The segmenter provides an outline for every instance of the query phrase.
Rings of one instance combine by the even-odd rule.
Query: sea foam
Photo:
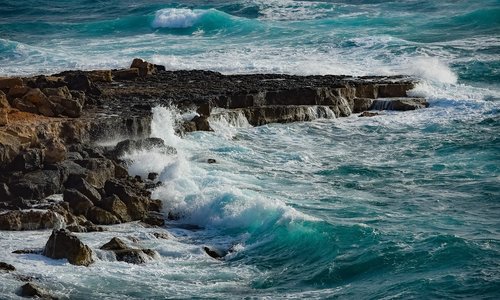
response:
[[[156,12],[155,17],[152,23],[152,28],[187,28],[191,27],[197,23],[200,19],[207,11],[201,10],[195,10],[187,9],[179,8],[181,9],[173,8],[169,8],[167,9],[163,9]]]

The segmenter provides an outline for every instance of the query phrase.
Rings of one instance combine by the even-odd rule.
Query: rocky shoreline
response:
[[[56,259],[65,258],[72,264],[87,266],[93,263],[92,250],[70,232],[99,232],[107,229],[103,226],[135,221],[141,222],[146,226],[163,226],[166,219],[178,217],[162,209],[162,201],[151,198],[151,190],[161,183],[153,172],[147,178],[131,177],[122,155],[135,149],[161,148],[173,154],[176,149],[166,146],[163,140],[151,137],[152,108],[159,105],[173,106],[182,111],[197,111],[193,118],[186,121],[177,128],[180,133],[201,130],[209,131],[211,114],[241,114],[254,126],[266,124],[305,121],[323,117],[346,117],[354,113],[363,113],[359,116],[372,116],[378,114],[367,110],[410,110],[428,107],[426,99],[408,97],[407,92],[417,83],[414,79],[403,76],[380,77],[320,76],[300,76],[269,74],[241,75],[227,75],[206,71],[168,71],[162,67],[135,58],[130,68],[121,70],[69,71],[47,76],[0,78],[0,230],[54,230],[45,248],[34,252]],[[143,263],[157,255],[152,250],[131,248],[116,237],[100,248],[114,253],[116,259],[132,263]],[[47,295],[30,285],[22,289],[26,295]],[[99,146],[97,141],[115,139],[117,144],[109,147]],[[0,262],[0,268],[8,272],[15,270],[15,266]],[[204,246],[206,254],[218,259],[217,251]],[[20,253],[31,250],[19,249]]]

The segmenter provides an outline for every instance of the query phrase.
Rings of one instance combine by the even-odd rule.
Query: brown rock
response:
[[[87,74],[91,81],[96,82],[111,82],[112,80],[112,75],[111,70],[95,70],[93,71],[89,71]]]
[[[83,244],[76,236],[72,234],[68,231],[64,229],[54,230],[53,231],[47,243],[42,254],[47,257],[57,259],[61,259],[65,258],[68,259],[69,263],[76,265],[87,266],[93,263],[92,252],[88,246]]]
[[[94,205],[87,197],[78,191],[73,189],[68,189],[64,191],[63,196],[64,201],[69,203],[69,206],[76,215],[86,215],[90,208],[92,208]]]
[[[47,96],[38,88],[33,88],[35,89],[30,89],[23,97],[22,99],[33,104],[38,107],[45,104],[47,101]]]
[[[16,86],[21,86],[23,85],[23,81],[21,78],[15,77],[11,77],[13,78],[0,78],[0,89],[3,90],[8,90],[13,87]]]
[[[36,210],[19,210],[17,211],[10,211],[0,214],[0,230],[14,230],[12,231],[27,230],[52,229],[57,227],[62,226],[62,221],[60,216],[54,212],[50,211]]]
[[[111,160],[103,158],[88,158],[90,159],[79,160],[75,160],[76,163],[88,170],[87,172],[86,181],[93,186],[98,189],[104,187],[105,182],[115,176],[115,168],[113,163]]]
[[[50,164],[59,162],[65,159],[66,159],[67,150],[63,143],[59,140],[55,139],[52,139],[45,143],[44,155],[45,157],[45,162]]]
[[[378,98],[395,97],[406,97],[407,95],[407,91],[415,87],[413,83],[396,83],[394,84],[383,84],[379,85],[378,92]]]
[[[18,98],[22,98],[30,89],[29,87],[25,86],[17,86],[17,85],[15,86],[10,88],[9,92],[8,93],[8,97],[12,99]]]
[[[11,107],[4,92],[0,90],[0,110],[3,109],[7,109],[7,110],[11,108]]]
[[[370,109],[372,105],[374,100],[369,98],[355,98],[354,101],[353,113],[358,113],[369,110]]]
[[[0,126],[4,126],[8,125],[9,121],[8,120],[8,111],[6,109],[2,108],[0,108]]]
[[[423,98],[413,98],[406,97],[402,98],[396,98],[378,99],[374,100],[373,104],[371,109],[376,110],[388,110],[405,111],[419,109],[428,107],[429,103]]]
[[[120,219],[123,222],[128,222],[132,221],[132,219],[128,213],[128,210],[126,204],[122,201],[115,195],[113,195],[106,198],[101,201],[100,206],[104,209],[110,212]]]
[[[49,97],[54,96],[59,97],[65,99],[72,99],[72,96],[67,86],[61,86],[63,87],[51,88],[44,88],[43,91],[44,94]]]
[[[32,113],[34,113],[34,114],[38,113],[38,109],[35,105],[28,101],[23,99],[17,98],[13,100],[12,105],[12,106],[21,111]]]
[[[107,243],[103,245],[100,249],[108,251],[113,251],[118,261],[123,261],[128,263],[139,264],[145,263],[149,259],[154,257],[155,253],[152,249],[134,249],[127,246],[121,239],[114,237]]]
[[[114,71],[112,72],[114,80],[132,80],[138,77],[139,75],[139,69],[137,68],[132,68],[128,69],[123,69]]]
[[[356,86],[355,96],[359,98],[367,98],[374,99],[378,97],[378,89],[379,89],[377,84],[363,84]]]
[[[0,167],[4,167],[11,163],[14,159],[20,152],[22,148],[22,145],[19,139],[14,136],[1,131],[0,132]]]
[[[119,224],[120,220],[115,216],[111,213],[101,208],[95,206],[91,208],[90,208],[87,214],[87,218],[94,223],[100,225],[106,225]]]
[[[127,170],[127,169],[120,165],[114,162],[113,161],[115,168],[115,177],[118,178],[126,178],[130,175],[129,174]]]
[[[132,63],[130,68],[137,68],[139,71],[139,75],[142,77],[148,76],[154,74],[156,71],[155,65],[143,60],[139,58],[135,58]]]
[[[24,297],[34,298],[41,299],[49,300],[50,299],[59,299],[52,296],[44,289],[33,283],[29,282],[22,286],[18,292],[19,296]]]

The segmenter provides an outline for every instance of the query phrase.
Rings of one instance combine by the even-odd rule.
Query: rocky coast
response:
[[[160,105],[173,107],[184,112],[192,112],[192,117],[178,124],[177,130],[180,135],[193,131],[211,131],[210,120],[218,115],[242,115],[253,126],[311,120],[318,118],[346,117],[351,115],[372,116],[381,110],[410,110],[428,107],[428,103],[422,98],[409,97],[406,93],[416,85],[415,79],[404,76],[357,77],[343,76],[298,76],[274,74],[228,75],[207,71],[168,71],[162,66],[135,59],[130,68],[118,70],[71,71],[45,76],[0,78],[0,231],[36,230],[54,230],[43,249],[25,249],[19,244],[19,253],[33,253],[55,259],[66,258],[70,264],[89,266],[95,259],[92,248],[82,243],[74,233],[93,232],[99,233],[111,229],[110,225],[129,222],[138,222],[143,226],[158,228],[156,235],[168,237],[168,233],[163,226],[166,220],[179,217],[162,208],[162,200],[151,198],[151,190],[162,184],[155,173],[151,173],[145,178],[130,176],[123,155],[136,149],[161,148],[167,153],[175,153],[176,149],[165,145],[162,139],[151,137],[152,108]],[[118,236],[99,248],[112,253],[118,261],[141,264],[159,255],[148,248],[130,247]],[[20,294],[50,298],[46,291],[36,287],[36,282],[30,282],[20,290]],[[213,249],[202,247],[207,254],[217,259],[224,255]],[[0,270],[15,273],[15,266],[0,262]],[[23,281],[23,274],[14,274]]]

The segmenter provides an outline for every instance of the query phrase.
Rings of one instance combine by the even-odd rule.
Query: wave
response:
[[[156,12],[155,17],[152,23],[153,28],[187,28],[191,27],[199,22],[202,17],[206,14],[211,12],[208,10],[198,10],[184,9],[170,8],[168,9],[163,9]]]

